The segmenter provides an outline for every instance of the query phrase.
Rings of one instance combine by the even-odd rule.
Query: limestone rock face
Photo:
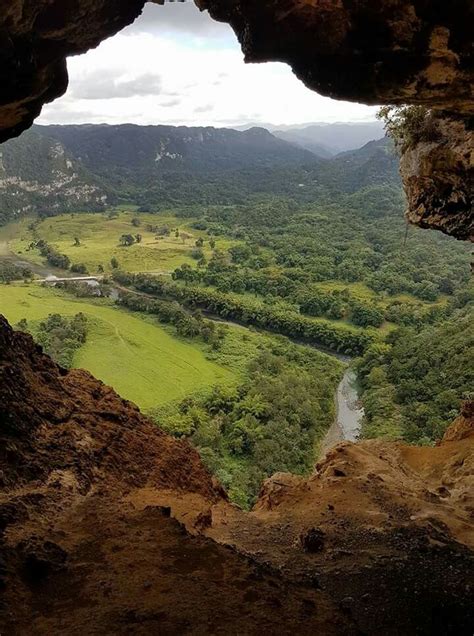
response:
[[[437,120],[437,130],[441,139],[435,142],[420,142],[413,148],[405,152],[401,159],[400,169],[408,201],[407,217],[410,222],[425,228],[432,228],[454,236],[459,239],[470,240],[474,239],[474,216],[472,203],[474,184],[474,135],[471,122],[466,119],[440,116]]]
[[[288,63],[308,87],[330,97],[375,104],[386,103],[415,103],[456,111],[473,112],[471,87],[472,73],[469,25],[474,17],[474,7],[469,0],[446,3],[431,3],[424,0],[391,0],[387,2],[373,2],[365,0],[279,0],[256,2],[252,0],[195,0],[198,7],[208,10],[215,19],[230,23],[237,35],[248,62],[280,61]]]

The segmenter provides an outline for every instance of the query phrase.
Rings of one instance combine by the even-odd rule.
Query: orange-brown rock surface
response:
[[[474,237],[474,216],[473,203],[474,181],[474,132],[472,126],[472,119],[439,116],[434,119],[437,135],[436,141],[421,141],[402,154],[400,169],[408,201],[407,217],[409,221],[424,228],[437,229],[461,239],[473,241]]]
[[[203,467],[196,452],[188,444],[166,436],[141,415],[136,408],[84,371],[64,371],[43,354],[28,335],[13,332],[4,319],[0,320],[0,634],[164,633],[223,634],[291,633],[310,634],[467,634],[472,625],[474,440],[472,414],[467,407],[437,448],[418,448],[380,442],[344,443],[329,452],[308,480],[280,473],[266,482],[254,511],[247,514],[228,502],[224,492]]]

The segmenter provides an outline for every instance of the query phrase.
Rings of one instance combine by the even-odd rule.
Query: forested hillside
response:
[[[58,142],[47,136],[38,127],[34,127],[19,138],[8,141],[0,146],[0,225],[27,214],[42,213],[50,215],[77,209],[102,210],[107,200],[107,190],[90,171]]]
[[[294,347],[307,344],[360,360],[358,366],[366,416],[362,434],[367,437],[387,435],[417,443],[434,443],[456,412],[473,379],[468,371],[473,353],[469,335],[469,247],[461,242],[407,225],[403,219],[404,199],[398,176],[398,160],[388,139],[369,142],[362,148],[325,160],[256,128],[243,132],[225,129],[86,125],[38,127],[2,147],[0,217],[3,222],[20,213],[31,216],[8,229],[8,248],[22,257],[16,265],[12,253],[0,271],[0,279],[6,282],[32,279],[31,264],[96,275],[112,278],[119,309],[171,327],[175,337],[199,342],[211,357],[224,348],[223,321],[256,331],[256,340],[285,336],[294,342],[282,344],[278,351],[262,347],[239,371],[246,380],[229,394],[221,386],[212,398],[192,394],[164,415],[169,431],[189,436],[203,451],[206,461],[243,504],[251,503],[262,477],[278,469],[297,471],[309,467],[313,447],[331,418],[325,390],[337,382],[337,367],[326,361],[327,375],[324,383],[319,359],[301,356]],[[56,355],[66,347],[65,365],[69,366],[81,341],[70,341],[68,324],[59,316],[37,327],[38,339]],[[312,391],[316,400],[325,394],[324,412],[311,428],[292,398]],[[90,298],[75,286],[66,285],[66,292]],[[318,392],[306,372],[320,378]],[[318,414],[318,404],[307,403],[308,412]],[[294,436],[294,446],[286,447],[284,438]],[[272,410],[278,391],[283,402]]]
[[[384,343],[372,345],[360,361],[358,367],[363,388],[363,401],[365,412],[364,437],[379,437],[402,438],[411,443],[428,444],[442,437],[446,429],[446,424],[457,416],[462,400],[471,397],[474,384],[474,339],[472,327],[472,302],[463,309],[453,311],[447,318],[432,325],[417,325],[401,329],[393,333]]]
[[[341,192],[353,192],[364,186],[385,183],[398,184],[398,162],[386,139],[369,145],[359,151],[325,161],[309,151],[277,138],[265,129],[255,128],[242,132],[228,129],[119,125],[83,125],[79,126],[35,126],[20,138],[8,142],[0,148],[0,224],[24,214],[39,212],[50,215],[65,211],[103,209],[105,205],[132,203],[149,210],[168,204],[228,205],[245,203],[250,196],[277,196],[299,201],[317,201]]]

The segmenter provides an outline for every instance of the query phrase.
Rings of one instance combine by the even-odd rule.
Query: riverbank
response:
[[[360,426],[364,411],[359,406],[357,391],[355,387],[356,379],[354,371],[348,368],[345,372],[336,392],[335,398],[336,410],[336,416],[333,423],[320,444],[318,455],[322,456],[332,447],[341,441],[347,440],[354,441],[360,432]],[[7,260],[19,266],[29,266],[38,277],[63,276],[67,278],[73,276],[72,273],[54,268],[39,265],[22,259],[11,251],[7,241],[0,241],[0,260]],[[308,344],[297,339],[288,338],[296,344],[307,346],[316,349],[345,363],[351,362],[349,357],[331,350],[326,347]],[[143,292],[123,287],[115,282],[113,289],[113,300],[121,292],[135,293],[137,295],[151,298],[153,297]],[[214,315],[204,312],[207,318],[220,323],[246,328],[238,322],[231,320],[224,320]]]
[[[336,416],[333,423],[329,429],[321,443],[319,451],[320,458],[325,455],[327,451],[341,441],[356,441],[360,433],[362,419],[364,415],[364,411],[360,404],[357,388],[357,377],[353,369],[348,368],[345,372],[336,392],[335,398],[336,408]]]

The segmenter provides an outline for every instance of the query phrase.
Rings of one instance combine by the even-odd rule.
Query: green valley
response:
[[[115,258],[119,267],[128,271],[161,273],[171,271],[183,263],[194,264],[193,253],[196,240],[205,235],[203,231],[191,227],[192,219],[176,217],[171,211],[165,211],[158,216],[148,213],[138,213],[131,206],[127,208],[113,208],[104,213],[69,213],[38,220],[28,218],[0,229],[0,244],[4,240],[8,240],[10,248],[13,252],[35,263],[44,264],[45,260],[37,249],[30,247],[34,242],[42,239],[53,246],[58,252],[67,256],[72,265],[83,264],[89,273],[109,272],[113,269],[111,262]],[[216,246],[225,249],[238,242],[229,239],[221,238],[215,241]],[[120,241],[121,237],[130,235],[136,239],[131,246],[124,246]],[[204,256],[210,256],[212,252],[208,239],[202,248]],[[137,234],[141,240],[136,241]]]
[[[473,378],[465,371],[473,354],[467,327],[472,314],[468,246],[438,233],[429,233],[405,225],[396,157],[388,140],[372,141],[361,149],[323,160],[262,132],[187,132],[163,127],[156,129],[78,127],[35,128],[30,135],[36,162],[43,161],[41,172],[25,162],[26,144],[9,144],[5,157],[6,185],[11,190],[0,218],[10,221],[0,228],[0,288],[0,311],[14,324],[29,331],[57,361],[68,367],[83,367],[149,414],[161,428],[176,436],[188,438],[237,504],[250,508],[265,478],[281,470],[303,475],[311,470],[331,428],[331,442],[358,437],[387,437],[432,445],[458,410]],[[38,189],[51,193],[48,160],[54,176],[63,171],[65,181],[73,165],[76,199],[67,205],[58,197],[54,206]],[[21,177],[25,206],[15,214],[13,189],[17,172]],[[359,372],[357,386],[350,385],[355,371]],[[424,387],[423,377],[430,377],[430,387]],[[457,324],[467,324],[459,334]]]
[[[70,297],[54,290],[34,285],[0,286],[0,310],[13,325],[26,317],[28,322],[41,320],[54,313],[69,316],[82,312],[91,319],[87,343],[76,353],[73,366],[85,368],[112,387],[124,397],[136,403],[145,410],[217,384],[235,384],[238,380],[238,375],[228,368],[207,359],[202,347],[195,343],[182,341],[154,321],[115,308],[112,303],[96,302],[87,302]]]

